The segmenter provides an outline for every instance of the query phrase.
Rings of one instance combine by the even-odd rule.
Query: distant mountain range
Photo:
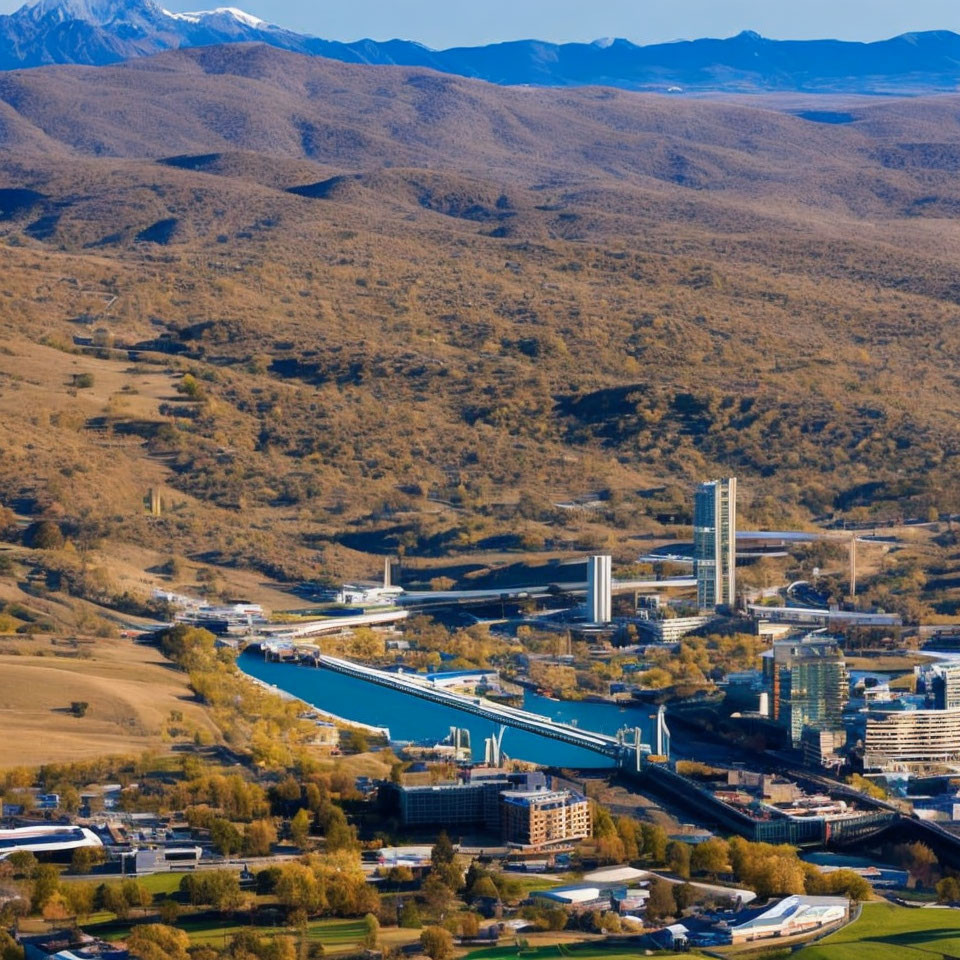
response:
[[[622,39],[560,45],[529,40],[437,51],[407,40],[340,42],[303,35],[269,23],[231,7],[193,13],[169,13],[152,0],[40,0],[0,19],[0,69],[6,70],[52,64],[103,65],[172,49],[254,41],[291,51],[353,63],[417,66],[500,84],[558,86],[603,85],[638,90],[751,92],[768,91],[902,93],[960,90],[960,35],[947,31],[912,33],[869,44],[830,40],[776,41],[748,31],[727,39],[705,39],[641,46]]]

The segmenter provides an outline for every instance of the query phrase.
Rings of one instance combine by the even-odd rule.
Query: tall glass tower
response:
[[[694,501],[694,554],[697,584],[698,607],[702,610],[715,610],[719,607],[734,607],[736,598],[736,503],[737,479],[732,477],[703,483],[696,490]]]

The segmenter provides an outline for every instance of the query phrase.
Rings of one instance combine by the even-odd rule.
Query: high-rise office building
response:
[[[944,663],[935,665],[932,685],[935,708],[939,710],[949,710],[960,709],[960,663]]]
[[[804,726],[810,726],[822,731],[838,731],[843,729],[843,709],[849,697],[849,680],[842,652],[834,638],[817,636],[800,641],[778,641],[762,657],[763,671],[770,695],[770,715],[787,729],[794,747],[801,745]]]
[[[737,479],[732,477],[703,483],[696,490],[694,501],[694,555],[696,571],[698,607],[702,610],[714,610],[720,607],[734,607],[736,599],[736,513]]]
[[[612,557],[607,555],[589,557],[587,561],[587,574],[588,578],[587,597],[587,614],[591,623],[598,624],[609,623],[612,619]]]

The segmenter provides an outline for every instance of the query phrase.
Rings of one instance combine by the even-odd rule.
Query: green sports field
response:
[[[518,956],[522,960],[635,960],[641,954],[635,946],[620,945],[607,947],[602,940],[579,944],[561,944],[538,946],[532,946],[518,954],[517,946],[512,943],[506,946],[476,950],[467,954],[464,960],[517,960]]]
[[[864,904],[860,918],[821,941],[803,949],[793,956],[798,960],[939,960],[943,958],[960,957],[960,911],[942,908],[910,908],[882,902]]]

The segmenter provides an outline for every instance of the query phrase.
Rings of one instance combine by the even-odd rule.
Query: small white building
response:
[[[658,932],[657,939],[669,949],[676,950],[686,945],[689,937],[689,931],[687,927],[680,923],[675,923]]]
[[[734,945],[764,939],[793,937],[843,923],[849,916],[849,900],[841,897],[795,895],[785,898],[766,910],[744,922],[730,927],[731,941]]]
[[[405,593],[403,587],[393,586],[367,586],[348,584],[344,584],[336,597],[336,602],[343,605],[355,607],[388,606],[396,604],[398,598]]]
[[[97,848],[102,847],[102,841],[93,831],[85,827],[69,825],[58,825],[54,826],[34,826],[14,829],[0,830],[0,860],[5,859],[15,852],[22,851],[31,852],[39,856],[60,854],[85,847]]]

